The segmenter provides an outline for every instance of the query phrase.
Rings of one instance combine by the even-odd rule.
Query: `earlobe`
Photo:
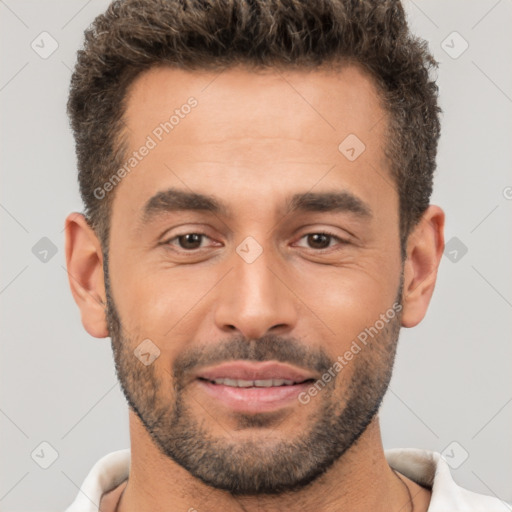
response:
[[[82,323],[87,332],[94,337],[103,338],[109,336],[106,315],[104,276],[103,271],[103,256],[101,244],[93,229],[89,225],[83,214],[73,213],[66,218],[65,226],[66,238],[66,260],[69,283],[73,297],[80,310]]]
[[[444,247],[444,222],[445,216],[443,210],[437,206],[431,205],[427,209],[414,229],[409,236],[407,243],[407,255],[404,267],[403,305],[402,326],[407,327],[414,327],[424,318],[434,290],[438,270]]]

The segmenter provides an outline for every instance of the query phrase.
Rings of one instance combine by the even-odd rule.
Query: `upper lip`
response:
[[[214,367],[203,369],[197,373],[197,378],[202,378],[208,380],[225,379],[229,379],[253,381],[258,380],[281,379],[297,382],[301,382],[315,378],[313,375],[297,368],[283,363],[269,362],[257,363],[245,361],[231,362],[223,363]]]

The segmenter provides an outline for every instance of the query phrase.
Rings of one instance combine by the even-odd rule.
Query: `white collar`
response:
[[[438,452],[412,448],[385,450],[385,455],[388,463],[392,468],[419,484],[432,490],[432,494],[428,512],[510,512],[510,507],[504,502],[496,498],[472,492],[457,485],[452,477],[447,463]],[[75,500],[64,512],[98,512],[99,503],[103,494],[115,488],[128,478],[130,467],[130,449],[124,449],[107,454],[96,462],[85,479]]]

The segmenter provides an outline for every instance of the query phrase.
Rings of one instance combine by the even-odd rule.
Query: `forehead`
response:
[[[130,211],[140,213],[149,198],[170,187],[216,196],[224,203],[239,201],[245,205],[252,197],[259,208],[276,209],[274,202],[306,191],[321,181],[321,189],[344,188],[371,203],[371,195],[382,193],[384,169],[383,146],[387,116],[381,105],[379,95],[371,77],[356,66],[346,66],[340,69],[290,70],[269,69],[256,71],[240,67],[218,71],[187,71],[169,67],[154,68],[140,75],[133,83],[127,96],[125,119],[128,148],[127,159],[151,140],[150,148],[116,189],[116,203],[121,192],[130,205]],[[359,159],[347,158],[361,152]],[[366,187],[373,180],[377,186]]]
[[[337,133],[338,138],[348,130],[359,133],[361,137],[381,119],[384,114],[376,87],[371,77],[358,66],[347,65],[341,68],[331,69],[326,67],[312,70],[249,69],[242,66],[218,71],[189,71],[168,67],[157,67],[143,73],[132,83],[127,96],[126,123],[133,136],[140,132],[151,133],[158,124],[167,120],[193,97],[198,104],[193,113],[197,123],[181,123],[180,130],[173,130],[172,135],[177,142],[199,143],[216,142],[229,135],[231,140],[254,136],[297,138],[305,142]],[[305,127],[311,130],[304,134]]]

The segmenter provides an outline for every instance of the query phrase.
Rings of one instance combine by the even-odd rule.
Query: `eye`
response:
[[[166,245],[171,245],[179,249],[183,249],[189,251],[198,249],[203,248],[202,242],[205,238],[209,239],[209,237],[202,233],[187,233],[178,235],[170,239],[165,242]]]
[[[177,235],[164,242],[164,245],[168,245],[178,249],[190,252],[206,247],[203,243],[206,239],[212,240],[206,234],[191,232]],[[316,232],[314,233],[309,233],[301,237],[300,240],[305,239],[308,246],[304,248],[308,248],[313,249],[319,252],[330,249],[332,247],[331,242],[338,242],[339,245],[347,245],[349,242],[329,232]]]
[[[315,249],[320,251],[325,250],[331,248],[330,241],[337,241],[341,245],[345,245],[349,243],[349,242],[331,233],[325,232],[318,232],[314,233],[309,233],[301,237],[299,240],[306,239],[307,244],[309,244],[308,248]]]

